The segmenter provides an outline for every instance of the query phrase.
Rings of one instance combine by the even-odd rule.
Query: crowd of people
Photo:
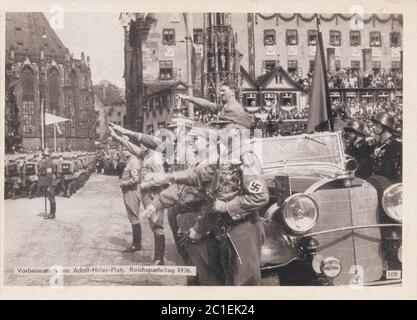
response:
[[[369,134],[372,134],[372,125],[371,121],[377,114],[381,112],[385,112],[390,115],[393,119],[394,123],[393,125],[395,130],[402,132],[403,118],[403,105],[400,101],[396,100],[389,101],[381,100],[375,103],[372,102],[360,101],[357,99],[348,99],[346,103],[344,103],[337,101],[333,102],[332,107],[338,116],[344,119],[354,119],[362,121],[365,124]]]
[[[369,71],[362,71],[354,68],[348,69],[344,68],[336,71],[328,72],[327,75],[329,87],[330,89],[335,88],[339,88],[343,89],[350,88],[352,89],[357,88],[402,88],[403,84],[403,73],[399,70],[385,72],[377,70]],[[312,84],[313,72],[309,71],[304,77],[299,76],[297,72],[288,72],[291,78],[304,87],[304,89],[309,90]]]
[[[120,176],[123,171],[123,164],[121,150],[113,148],[106,149],[98,150],[97,154],[96,173],[107,175],[115,175]]]
[[[389,101],[382,99],[376,102],[361,101],[356,98],[348,98],[346,102],[342,102],[339,100],[332,101],[332,115],[336,123],[338,120],[347,121],[354,119],[362,121],[366,125],[366,129],[372,135],[372,125],[371,120],[380,112],[385,112],[394,118],[394,128],[401,133],[403,122],[403,104],[398,100]],[[301,109],[294,107],[289,109],[279,108],[279,111],[274,113],[272,109],[259,108],[257,112],[252,114],[253,120],[253,128],[262,130],[264,137],[276,136],[281,135],[297,134],[305,132],[309,109],[309,105]]]

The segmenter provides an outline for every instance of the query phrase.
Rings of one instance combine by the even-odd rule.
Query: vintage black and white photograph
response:
[[[5,12],[4,200],[3,283],[7,286],[302,286],[395,287],[402,285],[403,76],[403,43],[415,40],[403,37],[403,14],[360,11],[359,5],[352,10],[332,13],[224,12],[66,12],[58,4],[43,11]]]

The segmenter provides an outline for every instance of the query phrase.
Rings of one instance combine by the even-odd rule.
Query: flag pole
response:
[[[57,124],[55,122],[54,124],[54,152],[56,152],[57,136],[57,127],[56,129]]]
[[[325,59],[324,47],[323,40],[321,32],[321,22],[320,15],[318,12],[317,17],[318,41],[320,42],[319,45],[319,50],[321,50],[321,54],[323,69],[324,77],[326,108],[327,112],[328,122],[329,131],[334,132],[334,125],[333,121],[331,108],[330,93],[328,83],[327,75],[327,71]]]

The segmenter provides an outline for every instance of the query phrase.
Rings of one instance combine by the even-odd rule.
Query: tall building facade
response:
[[[104,127],[107,128],[107,122],[109,121],[120,126],[124,126],[126,121],[126,103],[124,99],[121,94],[122,90],[113,84],[106,80],[102,80],[98,85],[94,85],[94,93],[96,98],[100,101],[97,106],[100,110],[99,114],[104,113],[105,115],[100,116],[101,121],[105,118],[106,124],[100,123],[100,127]],[[101,137],[106,133],[108,133],[106,128],[106,130],[101,130]]]
[[[161,112],[157,119],[146,116],[152,110],[145,101],[161,99],[160,103],[164,104],[163,99],[158,97],[158,89],[150,92],[153,98],[146,92],[146,87],[170,87],[181,81],[187,83],[187,57],[186,40],[187,24],[192,30],[193,55],[191,60],[193,91],[196,96],[204,96],[204,77],[207,72],[204,67],[205,55],[205,47],[208,43],[207,15],[213,15],[214,26],[222,26],[229,22],[235,36],[235,46],[239,53],[241,93],[239,98],[244,106],[265,106],[269,100],[277,99],[280,105],[302,108],[308,103],[308,90],[301,80],[312,73],[317,42],[317,21],[318,15],[314,14],[247,13],[215,14],[192,13],[188,22],[184,14],[178,13],[131,14],[125,22],[125,66],[126,88],[132,85],[132,78],[127,76],[135,68],[141,71],[140,77],[135,78],[142,80],[141,103],[134,105],[127,101],[127,109],[134,109],[141,114],[140,122],[143,128],[147,128],[152,124],[157,130],[157,123],[169,120],[171,112]],[[348,14],[321,14],[320,21],[329,72],[345,69],[366,72],[385,73],[402,70],[402,15],[374,14],[362,17]],[[334,99],[381,97],[397,98],[402,96],[402,88],[384,90],[364,90],[357,88],[332,89],[332,95]],[[138,44],[131,39],[140,38],[140,47],[135,47],[141,54],[132,55],[132,43]],[[162,108],[170,108],[171,97]]]
[[[71,120],[61,124],[58,131],[62,133],[57,135],[56,144],[58,148],[63,149],[67,148],[75,150],[94,150],[95,126],[94,97],[91,78],[90,59],[82,53],[80,59],[75,59],[64,45],[50,26],[45,16],[41,13],[6,13],[6,20],[6,147],[18,143],[24,147],[33,149],[41,147],[42,121],[43,104],[45,112],[66,118]],[[52,126],[46,126],[45,135],[46,147],[52,148],[54,144],[54,131]]]

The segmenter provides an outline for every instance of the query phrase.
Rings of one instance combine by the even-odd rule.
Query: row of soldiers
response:
[[[82,187],[95,170],[96,160],[96,154],[90,152],[77,151],[64,153],[58,152],[51,154],[53,164],[55,180],[55,194],[69,197]],[[18,197],[28,197],[29,199],[41,195],[38,184],[40,174],[40,164],[42,157],[42,153],[5,155],[5,197],[15,199]]]

